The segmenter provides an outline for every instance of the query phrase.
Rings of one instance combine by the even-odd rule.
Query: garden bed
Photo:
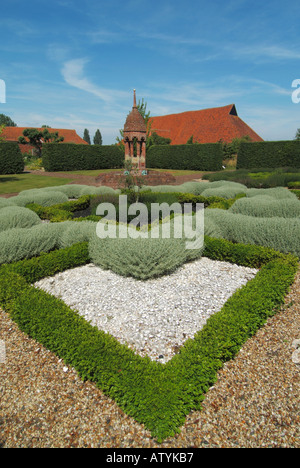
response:
[[[258,269],[257,275],[232,295],[218,312],[209,317],[203,328],[185,342],[174,356],[165,364],[140,356],[113,337],[88,323],[61,300],[32,286],[35,282],[73,268],[91,263],[91,253],[88,242],[80,242],[82,236],[89,236],[88,231],[77,233],[77,226],[85,224],[68,221],[48,225],[43,228],[36,226],[26,229],[22,228],[22,240],[26,230],[29,236],[24,247],[28,255],[29,239],[37,250],[33,232],[45,235],[40,252],[33,250],[29,259],[17,261],[12,258],[0,267],[0,306],[6,310],[23,331],[57,355],[77,371],[81,378],[90,380],[117,402],[122,409],[151,431],[152,435],[160,441],[178,432],[188,413],[195,409],[199,409],[206,393],[216,380],[217,371],[238,353],[242,345],[262,327],[268,318],[275,313],[283,302],[290,286],[293,282],[298,266],[298,257],[293,255],[257,245],[238,244],[221,238],[205,237],[205,248],[203,255],[210,259]],[[64,239],[67,248],[62,248],[62,234],[67,227],[73,230]],[[0,248],[4,249],[4,238],[13,239],[5,232]],[[28,200],[19,196],[21,205]],[[35,192],[30,197],[37,197]],[[44,252],[47,244],[48,253]],[[20,245],[19,250],[21,256],[22,249]],[[78,186],[71,189],[77,191]],[[186,262],[182,256],[182,264]]]

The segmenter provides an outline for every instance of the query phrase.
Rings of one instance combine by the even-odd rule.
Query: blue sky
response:
[[[71,1],[67,0],[39,1],[11,0],[1,7],[0,28],[0,78],[6,83],[6,103],[0,103],[0,112],[10,116],[20,126],[40,126],[45,124],[57,128],[72,128],[81,136],[86,127],[92,139],[97,128],[101,130],[104,145],[114,143],[132,106],[133,87],[137,89],[137,99],[144,98],[152,116],[234,104],[240,117],[254,129],[265,140],[293,139],[300,124],[300,103],[292,102],[292,93],[300,89],[292,87],[292,82],[300,78],[300,13],[299,2],[240,0],[219,1],[171,0],[107,0]]]

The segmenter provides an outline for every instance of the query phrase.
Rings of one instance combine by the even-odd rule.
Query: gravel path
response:
[[[295,342],[300,339],[300,271],[297,278],[286,299],[285,305],[252,339],[248,340],[234,360],[228,362],[218,374],[218,381],[208,393],[204,402],[202,411],[193,412],[188,416],[180,434],[159,444],[151,437],[150,433],[121,411],[115,403],[89,382],[82,382],[74,370],[66,367],[56,356],[22,333],[4,312],[0,311],[0,339],[6,343],[6,361],[0,365],[0,446],[7,448],[66,448],[70,447],[133,448],[195,448],[242,448],[277,447],[300,448],[299,404],[300,400],[300,365],[296,363],[299,358]]]
[[[129,346],[143,357],[147,355],[152,359],[165,363],[171,359],[188,338],[193,338],[196,332],[201,329],[211,315],[220,310],[232,294],[256,275],[257,270],[219,261],[214,261],[204,257],[198,260],[184,264],[173,273],[162,277],[146,281],[139,281],[133,278],[120,276],[108,270],[104,270],[92,264],[65,271],[56,275],[52,278],[44,278],[34,285],[61,299],[93,325],[112,335],[122,343]]]

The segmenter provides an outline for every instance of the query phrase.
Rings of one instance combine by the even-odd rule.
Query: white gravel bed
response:
[[[36,283],[36,287],[40,288],[61,299],[93,325],[110,334],[142,356],[148,355],[152,359],[164,363],[171,359],[188,338],[193,338],[196,332],[202,328],[210,316],[220,310],[229,297],[256,275],[257,269],[238,266],[226,262],[214,261],[204,257],[199,260],[185,264],[172,274],[144,282],[128,277],[122,277],[110,271],[105,271],[93,264],[90,264],[60,273],[51,278],[46,278]]]

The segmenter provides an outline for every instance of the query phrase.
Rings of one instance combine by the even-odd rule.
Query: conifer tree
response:
[[[84,131],[83,140],[87,142],[90,146],[91,142],[90,137],[88,129],[85,129]]]
[[[95,132],[94,138],[93,140],[95,145],[102,145],[102,137],[101,133],[99,129],[97,129],[96,134]]]

